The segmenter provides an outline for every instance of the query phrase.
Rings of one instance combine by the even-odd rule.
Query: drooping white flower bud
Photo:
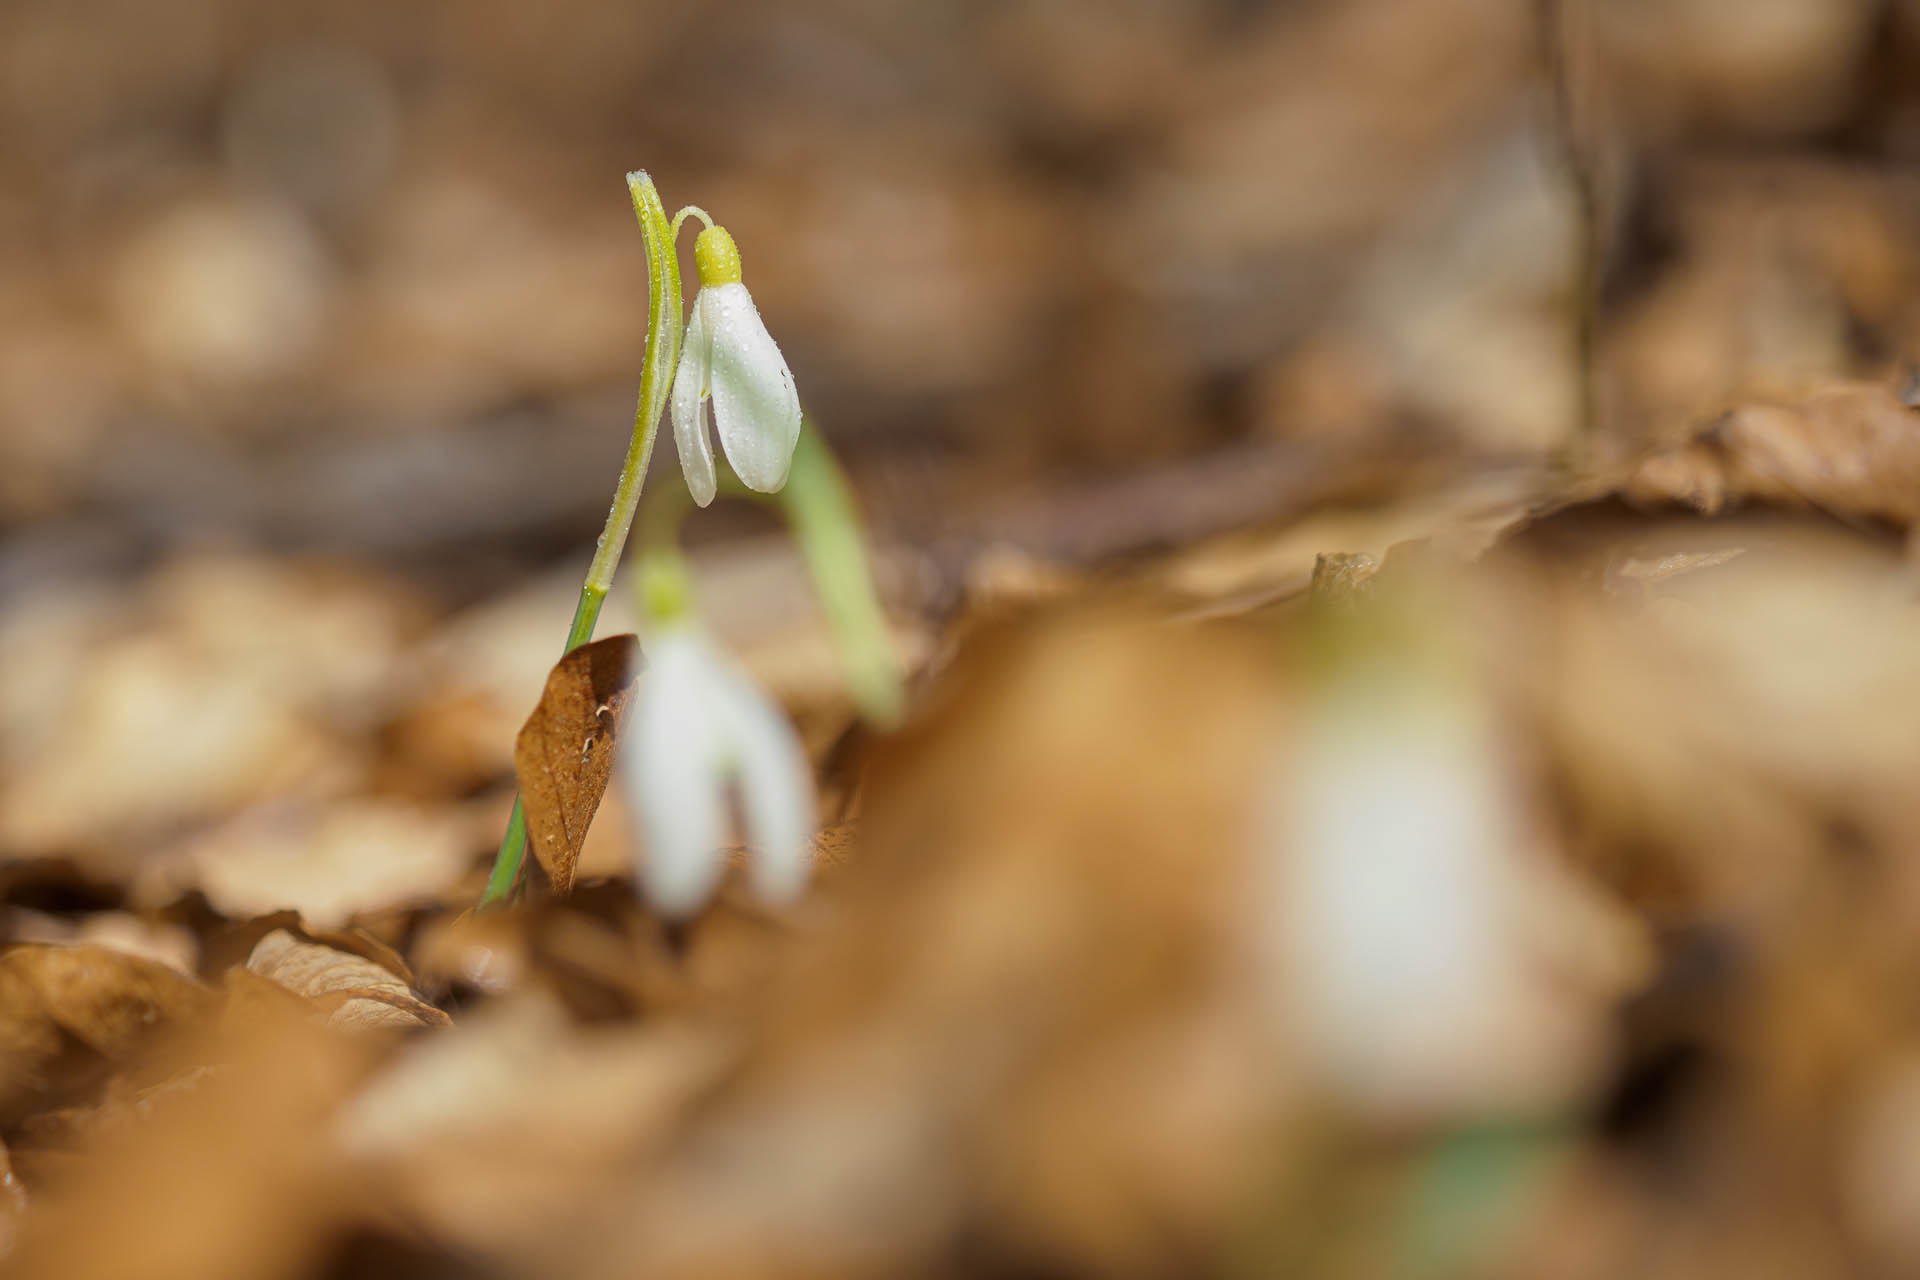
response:
[[[801,425],[801,410],[792,374],[741,279],[740,255],[730,235],[723,227],[709,226],[696,237],[695,258],[701,282],[685,334],[669,403],[675,439],[689,490],[699,506],[710,504],[717,490],[717,478],[705,407],[711,401],[712,419],[728,462],[745,485],[760,492],[777,492],[785,483]]]
[[[685,617],[667,623],[645,644],[649,664],[621,753],[623,777],[647,849],[638,875],[650,901],[665,915],[678,919],[696,912],[710,896],[723,871],[730,793],[738,790],[751,857],[751,881],[759,895],[774,903],[791,900],[804,888],[810,868],[809,841],[817,825],[811,777],[803,747],[785,715],[712,645],[695,622]]]

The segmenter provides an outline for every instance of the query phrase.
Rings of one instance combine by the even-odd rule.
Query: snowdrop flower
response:
[[[785,484],[801,425],[801,410],[792,375],[782,354],[767,331],[741,277],[740,256],[731,235],[721,226],[709,225],[697,235],[694,253],[701,284],[685,334],[669,403],[675,439],[688,487],[696,502],[704,508],[716,494],[716,472],[704,405],[711,399],[713,420],[728,462],[744,484],[760,492],[777,492]]]
[[[1484,1114],[1491,1108],[1562,1106],[1588,1089],[1609,1056],[1611,1007],[1644,975],[1645,943],[1636,924],[1554,854],[1535,814],[1529,783],[1510,757],[1454,597],[1423,582],[1424,596],[1400,585],[1349,613],[1317,617],[1309,681],[1260,800],[1257,893],[1247,895],[1256,934],[1267,953],[1273,1027],[1343,1101],[1373,1116],[1400,1119]]]
[[[649,668],[628,728],[628,741],[621,757],[625,783],[645,840],[647,855],[639,875],[649,898],[663,914],[678,918],[694,913],[710,896],[722,873],[730,789],[737,788],[752,851],[751,880],[760,896],[775,903],[790,900],[804,887],[810,867],[808,844],[816,825],[810,771],[800,740],[786,718],[711,644],[695,623],[683,616],[664,625],[647,644]]]

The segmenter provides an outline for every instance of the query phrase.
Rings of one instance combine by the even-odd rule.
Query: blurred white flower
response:
[[[695,256],[701,283],[686,330],[671,394],[670,408],[676,443],[689,490],[699,506],[708,505],[716,493],[716,472],[704,405],[711,399],[713,421],[729,464],[745,485],[760,492],[776,492],[785,484],[801,424],[801,409],[791,372],[741,279],[740,258],[731,236],[721,227],[709,226],[696,237]]]
[[[621,756],[624,781],[647,849],[639,875],[648,897],[664,915],[679,918],[695,912],[711,894],[722,873],[730,789],[737,787],[751,851],[751,882],[762,897],[775,903],[790,900],[804,887],[810,868],[808,844],[816,825],[810,771],[801,743],[783,714],[747,678],[712,647],[698,627],[682,619],[664,627],[647,646],[649,667]]]
[[[1316,664],[1260,815],[1260,931],[1269,952],[1277,1030],[1306,1054],[1329,1091],[1366,1114],[1396,1119],[1454,1116],[1494,1109],[1559,1106],[1589,1087],[1608,1062],[1614,1004],[1645,972],[1645,945],[1637,925],[1559,857],[1525,776],[1502,741],[1497,709],[1482,684],[1453,596],[1407,598],[1405,589],[1350,615],[1321,618]]]

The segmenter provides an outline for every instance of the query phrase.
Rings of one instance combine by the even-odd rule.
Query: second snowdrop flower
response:
[[[647,848],[640,875],[648,897],[664,915],[681,919],[704,905],[723,873],[730,798],[737,793],[751,852],[751,882],[761,898],[778,903],[793,899],[805,885],[811,866],[809,847],[816,819],[810,769],[801,742],[783,713],[716,649],[679,600],[686,586],[672,570],[644,587],[655,624],[645,646],[649,666],[621,750],[624,778]],[[664,587],[668,608],[657,608]]]
[[[713,450],[706,424],[706,404],[711,401],[713,421],[728,463],[746,486],[761,492],[776,492],[785,484],[801,425],[801,409],[791,372],[775,341],[771,338],[742,279],[740,255],[730,234],[721,226],[708,226],[697,236],[694,251],[701,287],[693,306],[674,379],[670,408],[676,443],[689,490],[697,503],[704,507],[715,497],[717,482]]]

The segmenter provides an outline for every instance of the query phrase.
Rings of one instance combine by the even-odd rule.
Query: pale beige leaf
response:
[[[301,942],[285,930],[276,930],[259,941],[245,967],[306,998],[328,1011],[327,1025],[346,1029],[399,1028],[449,1024],[448,1015],[414,993],[402,978],[363,956],[312,943]]]

